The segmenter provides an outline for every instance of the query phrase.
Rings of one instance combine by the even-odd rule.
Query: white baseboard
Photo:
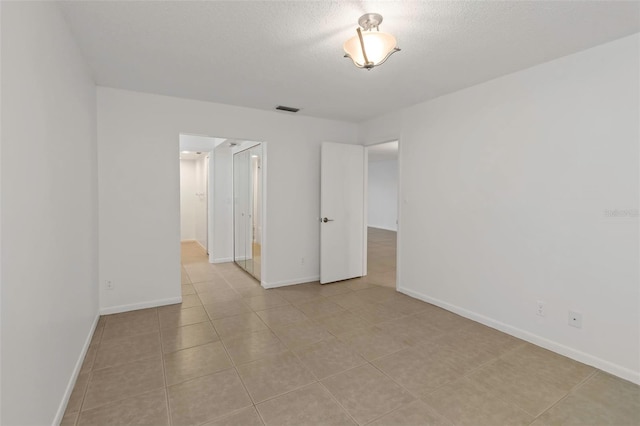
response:
[[[224,263],[233,262],[233,257],[229,257],[225,258],[214,258],[213,261],[214,264],[220,263]]]
[[[320,278],[319,275],[314,276],[296,279],[291,280],[287,280],[271,283],[267,283],[263,281],[261,283],[263,288],[268,289],[281,287],[293,285],[319,281]]]
[[[138,303],[125,305],[114,306],[110,307],[100,308],[100,314],[103,315],[132,311],[141,309],[150,308],[174,304],[181,303],[182,301],[182,296],[179,297],[162,299]]]
[[[397,228],[389,228],[381,226],[367,225],[368,228],[371,228],[385,230],[390,231],[397,232]]]
[[[455,313],[464,317],[501,331],[536,345],[597,368],[634,383],[640,384],[640,373],[589,354],[543,337],[474,312],[425,295],[421,293],[401,287],[397,287],[397,291]]]
[[[60,404],[52,425],[56,426],[60,424],[64,415],[66,408],[72,392],[75,386],[76,381],[81,369],[87,352],[100,317],[101,315],[97,314],[91,326],[80,354],[67,385],[63,398]]]

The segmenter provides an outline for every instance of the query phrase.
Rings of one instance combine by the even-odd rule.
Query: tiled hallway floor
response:
[[[367,278],[368,282],[387,287],[396,288],[396,280],[397,232],[368,227]]]
[[[405,425],[640,425],[640,387],[409,297],[361,278],[322,286],[314,283],[266,291],[233,264],[210,265],[196,246],[183,245],[182,304],[101,317],[62,424],[126,425],[337,425],[346,424]]]

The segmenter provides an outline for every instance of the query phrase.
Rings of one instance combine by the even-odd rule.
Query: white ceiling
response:
[[[181,151],[179,156],[180,160],[196,160],[200,159],[204,157],[208,154],[207,152],[203,152],[197,153],[199,152],[185,151]]]
[[[99,85],[271,110],[278,104],[302,108],[299,114],[358,122],[609,41],[640,31],[640,3],[604,1],[375,1],[128,1],[118,2],[70,1],[61,3],[62,10],[94,74],[95,81]],[[379,28],[396,36],[401,52],[395,54],[382,66],[369,71],[357,68],[343,56],[342,43],[355,34],[358,18],[365,12],[380,12],[385,20]]]

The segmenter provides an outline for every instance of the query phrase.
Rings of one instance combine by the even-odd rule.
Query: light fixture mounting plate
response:
[[[358,23],[365,31],[371,30],[373,28],[377,28],[381,23],[383,19],[382,15],[375,13],[366,13],[359,18]]]

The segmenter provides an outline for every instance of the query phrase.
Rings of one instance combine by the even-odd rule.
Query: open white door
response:
[[[321,255],[320,280],[321,284],[363,276],[364,212],[364,147],[359,145],[352,145],[324,142],[321,149]]]

